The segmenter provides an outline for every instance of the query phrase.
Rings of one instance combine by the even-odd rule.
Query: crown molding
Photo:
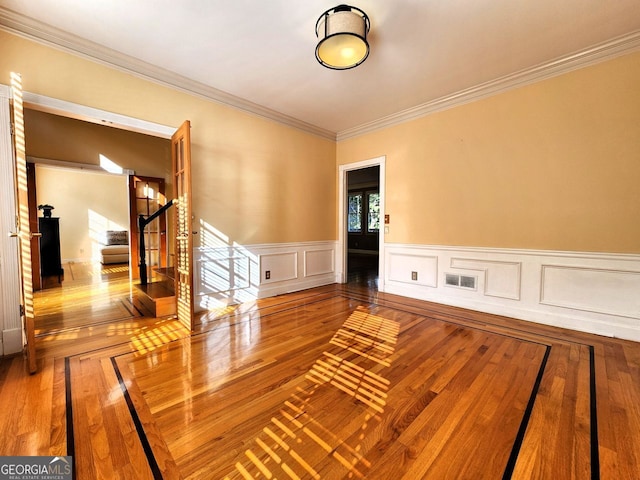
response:
[[[315,135],[335,141],[336,137],[335,132],[324,129],[201,83],[116,51],[102,46],[10,10],[0,7],[0,29],[37,42],[102,64],[155,83],[250,113],[297,129]]]
[[[314,135],[336,141],[344,140],[393,126],[437,112],[482,99],[582,68],[629,53],[640,50],[640,30],[631,33],[554,60],[468,88],[358,126],[335,133],[201,83],[86,40],[7,9],[0,6],[0,29],[23,37],[88,59],[153,82],[262,117]]]
[[[517,88],[557,76],[626,54],[640,50],[640,30],[631,33],[554,60],[501,77],[475,86],[396,113],[337,133],[337,142],[393,126],[434,113],[502,93]]]

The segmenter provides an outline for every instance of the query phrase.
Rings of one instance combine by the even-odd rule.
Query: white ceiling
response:
[[[576,68],[572,61],[603,51],[608,55],[640,48],[640,0],[354,0],[350,3],[365,11],[371,19],[371,52],[364,64],[352,70],[336,71],[324,68],[315,60],[315,24],[321,13],[341,2],[327,0],[0,0],[0,27],[92,55],[100,59],[194,91],[208,92],[213,98],[275,118],[286,119],[334,136],[393,118],[453,99],[473,90],[497,88],[506,77],[521,83],[535,74],[558,65]]]

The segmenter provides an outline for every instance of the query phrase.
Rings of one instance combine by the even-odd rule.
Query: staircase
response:
[[[134,301],[135,306],[144,310],[156,318],[170,316],[176,314],[176,303],[174,286],[175,268],[171,267],[154,269],[154,275],[155,281],[150,282],[145,285],[139,284],[135,284]]]

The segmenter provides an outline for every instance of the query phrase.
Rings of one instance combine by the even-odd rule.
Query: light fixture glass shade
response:
[[[342,70],[352,68],[364,62],[369,53],[369,45],[367,41],[367,36],[370,26],[368,17],[362,10],[346,5],[340,5],[323,13],[318,20],[316,26],[316,34],[319,38],[319,42],[316,48],[316,58],[323,65],[329,68]]]

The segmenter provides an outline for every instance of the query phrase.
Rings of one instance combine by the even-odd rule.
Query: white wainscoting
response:
[[[405,296],[592,333],[640,341],[640,255],[635,255],[478,248],[392,244],[386,243],[385,248],[385,268],[384,291]],[[445,285],[445,274],[467,275],[477,277],[476,289]],[[412,280],[412,272],[417,272],[417,280]]]
[[[218,308],[225,305],[234,304],[338,282],[338,276],[336,269],[336,256],[337,242],[332,241],[311,242],[251,245],[246,246],[204,247],[196,248],[194,256],[194,291],[197,309],[204,310]]]
[[[408,284],[413,287],[420,286],[437,288],[438,257],[435,255],[426,255],[415,254],[408,252],[387,252],[387,268],[388,281],[400,284]],[[412,276],[413,271],[416,275],[415,281]]]

